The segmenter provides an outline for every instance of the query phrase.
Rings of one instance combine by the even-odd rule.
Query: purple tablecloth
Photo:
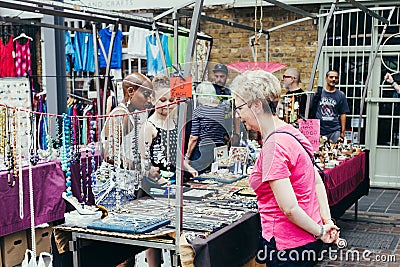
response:
[[[65,202],[62,198],[62,193],[65,189],[65,179],[59,161],[53,161],[47,163],[39,164],[32,168],[33,174],[33,186],[35,221],[36,225],[57,220],[64,218],[65,208]],[[23,204],[24,216],[21,220],[19,213],[19,181],[17,178],[16,185],[11,189],[7,183],[7,172],[0,172],[0,237],[11,233],[30,228],[30,216],[29,193],[29,180],[28,167],[23,168]]]
[[[348,195],[357,189],[358,186],[362,183],[365,178],[366,168],[366,152],[361,152],[360,154],[350,159],[345,161],[339,165],[334,168],[330,169],[326,169],[323,171],[327,174],[328,178],[324,181],[327,193],[329,205],[332,206],[338,204],[342,200]]]

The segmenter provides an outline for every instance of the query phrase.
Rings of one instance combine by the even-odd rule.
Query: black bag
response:
[[[316,113],[318,108],[319,101],[321,100],[322,91],[323,87],[318,85],[317,92],[312,99],[310,107],[309,115],[308,118],[313,119],[317,118],[316,117]]]

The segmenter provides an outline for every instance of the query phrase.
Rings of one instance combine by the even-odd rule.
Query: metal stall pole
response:
[[[109,78],[111,63],[113,49],[115,38],[116,32],[115,28],[117,28],[117,24],[115,25],[110,25],[110,29],[112,32],[111,36],[110,45],[107,57],[106,64],[106,69],[104,85],[103,92],[103,102],[102,113],[100,114],[105,114],[106,108],[106,96]]]
[[[176,193],[176,208],[175,243],[175,254],[173,255],[174,263],[178,263],[180,252],[179,253],[180,241],[180,236],[182,231],[183,215],[183,179],[182,175],[183,165],[183,157],[185,141],[185,128],[187,109],[187,104],[188,103],[184,102],[179,105],[178,116],[178,127],[183,127],[179,132],[178,140],[181,140],[178,143],[178,153],[176,159],[176,165],[177,169],[176,176],[176,184],[177,188]],[[190,75],[191,67],[191,59],[193,55],[194,47],[197,36],[197,32],[200,19],[201,12],[204,0],[197,0],[194,7],[191,24],[187,51],[185,60],[184,77],[188,77]]]
[[[313,89],[314,80],[317,67],[322,49],[323,44],[325,36],[331,20],[333,13],[338,2],[338,0],[335,0],[332,4],[324,26],[323,31],[320,35],[318,39],[318,46],[314,61],[309,84],[307,91],[312,91]],[[307,100],[306,105],[305,116],[306,120],[308,118],[310,101],[311,101],[309,96],[307,94]]]
[[[99,116],[100,114],[101,100],[100,89],[99,70],[99,65],[97,57],[95,57],[95,61],[94,59],[95,65],[95,74],[94,72],[95,80],[95,86],[97,93],[97,108],[99,112]],[[96,24],[94,23],[92,23],[92,33],[93,43],[95,54],[96,55],[97,55],[98,48],[97,43],[97,33]],[[103,121],[101,120],[99,120],[99,125],[97,126],[99,130],[99,133],[101,130],[103,125]]]
[[[269,62],[269,45],[270,35],[268,32],[268,35],[267,33],[265,37],[266,41],[266,54],[265,59],[266,57],[266,62]]]
[[[164,70],[164,73],[167,77],[168,75],[168,71],[166,63],[166,58],[164,53],[163,48],[160,37],[158,29],[156,25],[156,22],[153,22],[153,31],[155,32],[157,45],[159,48],[160,53],[162,60],[162,62]]]
[[[185,133],[186,126],[185,125],[186,121],[187,107],[187,102],[183,102],[178,105],[178,140],[177,144],[176,167],[176,184],[177,188],[176,193],[176,199],[175,210],[176,214],[175,227],[175,252],[173,256],[173,266],[179,266],[179,259],[180,251],[179,253],[180,237],[182,229],[183,219],[183,187],[182,180],[183,164],[184,164],[182,155],[184,155]]]
[[[174,28],[174,62],[176,66],[177,68],[178,66],[178,41],[179,43],[178,36],[178,15],[177,11],[174,11],[172,15],[173,22]]]

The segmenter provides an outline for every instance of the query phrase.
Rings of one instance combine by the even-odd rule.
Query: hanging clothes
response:
[[[71,66],[73,62],[73,59],[75,52],[71,39],[70,33],[67,31],[65,31],[65,45],[66,63],[66,70],[67,72],[71,72]]]
[[[198,39],[196,42],[195,57],[195,61],[193,65],[192,63],[192,77],[194,77],[197,81],[201,81],[203,73],[207,74],[206,70],[207,64],[208,59],[207,58],[208,50],[207,41]],[[207,78],[204,80],[208,80],[208,77],[204,77]]]
[[[147,67],[148,75],[154,76],[159,74],[164,71],[164,68],[160,51],[160,49],[164,49],[163,50],[165,57],[167,67],[171,66],[171,62],[169,53],[168,48],[168,39],[167,35],[161,34],[159,35],[162,48],[158,47],[156,36],[153,34],[146,37],[146,49]]]
[[[188,42],[188,37],[186,36],[179,36],[178,34],[178,63],[182,66],[186,59],[186,53]],[[176,64],[175,62],[174,43],[174,39],[173,35],[169,34],[167,34],[168,40],[168,49],[171,60],[171,64],[175,65]]]
[[[150,34],[150,30],[146,29],[130,26],[128,36],[128,42],[127,53],[132,55],[135,57],[146,57],[146,37]]]
[[[24,76],[27,74],[31,75],[32,74],[31,65],[31,60],[30,43],[30,39],[26,39],[26,43],[24,44],[20,44],[18,40],[15,43],[15,62],[16,76]]]
[[[0,39],[0,77],[15,77],[16,75],[15,65],[13,56],[14,52],[13,40],[13,36],[10,36],[8,43],[5,46],[1,38]]]
[[[118,29],[115,35],[115,36],[110,67],[112,69],[121,69],[122,63],[122,40],[123,36],[122,32]],[[104,47],[106,55],[107,58],[109,50],[111,39],[112,32],[109,28],[105,28],[99,31],[100,38]],[[99,44],[98,54],[99,56],[99,64],[100,68],[106,68],[107,66],[106,61],[107,59],[105,58],[101,48]]]
[[[84,71],[95,72],[95,58],[94,51],[93,36],[91,33],[77,32],[76,31],[74,39],[74,51],[75,49],[74,58],[74,71]]]

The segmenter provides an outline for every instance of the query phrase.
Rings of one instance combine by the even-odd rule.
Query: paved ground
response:
[[[358,214],[358,218],[355,222],[355,215],[354,206],[345,213],[337,223],[342,230],[341,234],[347,241],[347,247],[337,251],[332,251],[332,257],[326,256],[317,266],[321,267],[346,266],[356,267],[373,266],[400,267],[400,190],[371,189],[369,195],[364,197],[359,201]]]

